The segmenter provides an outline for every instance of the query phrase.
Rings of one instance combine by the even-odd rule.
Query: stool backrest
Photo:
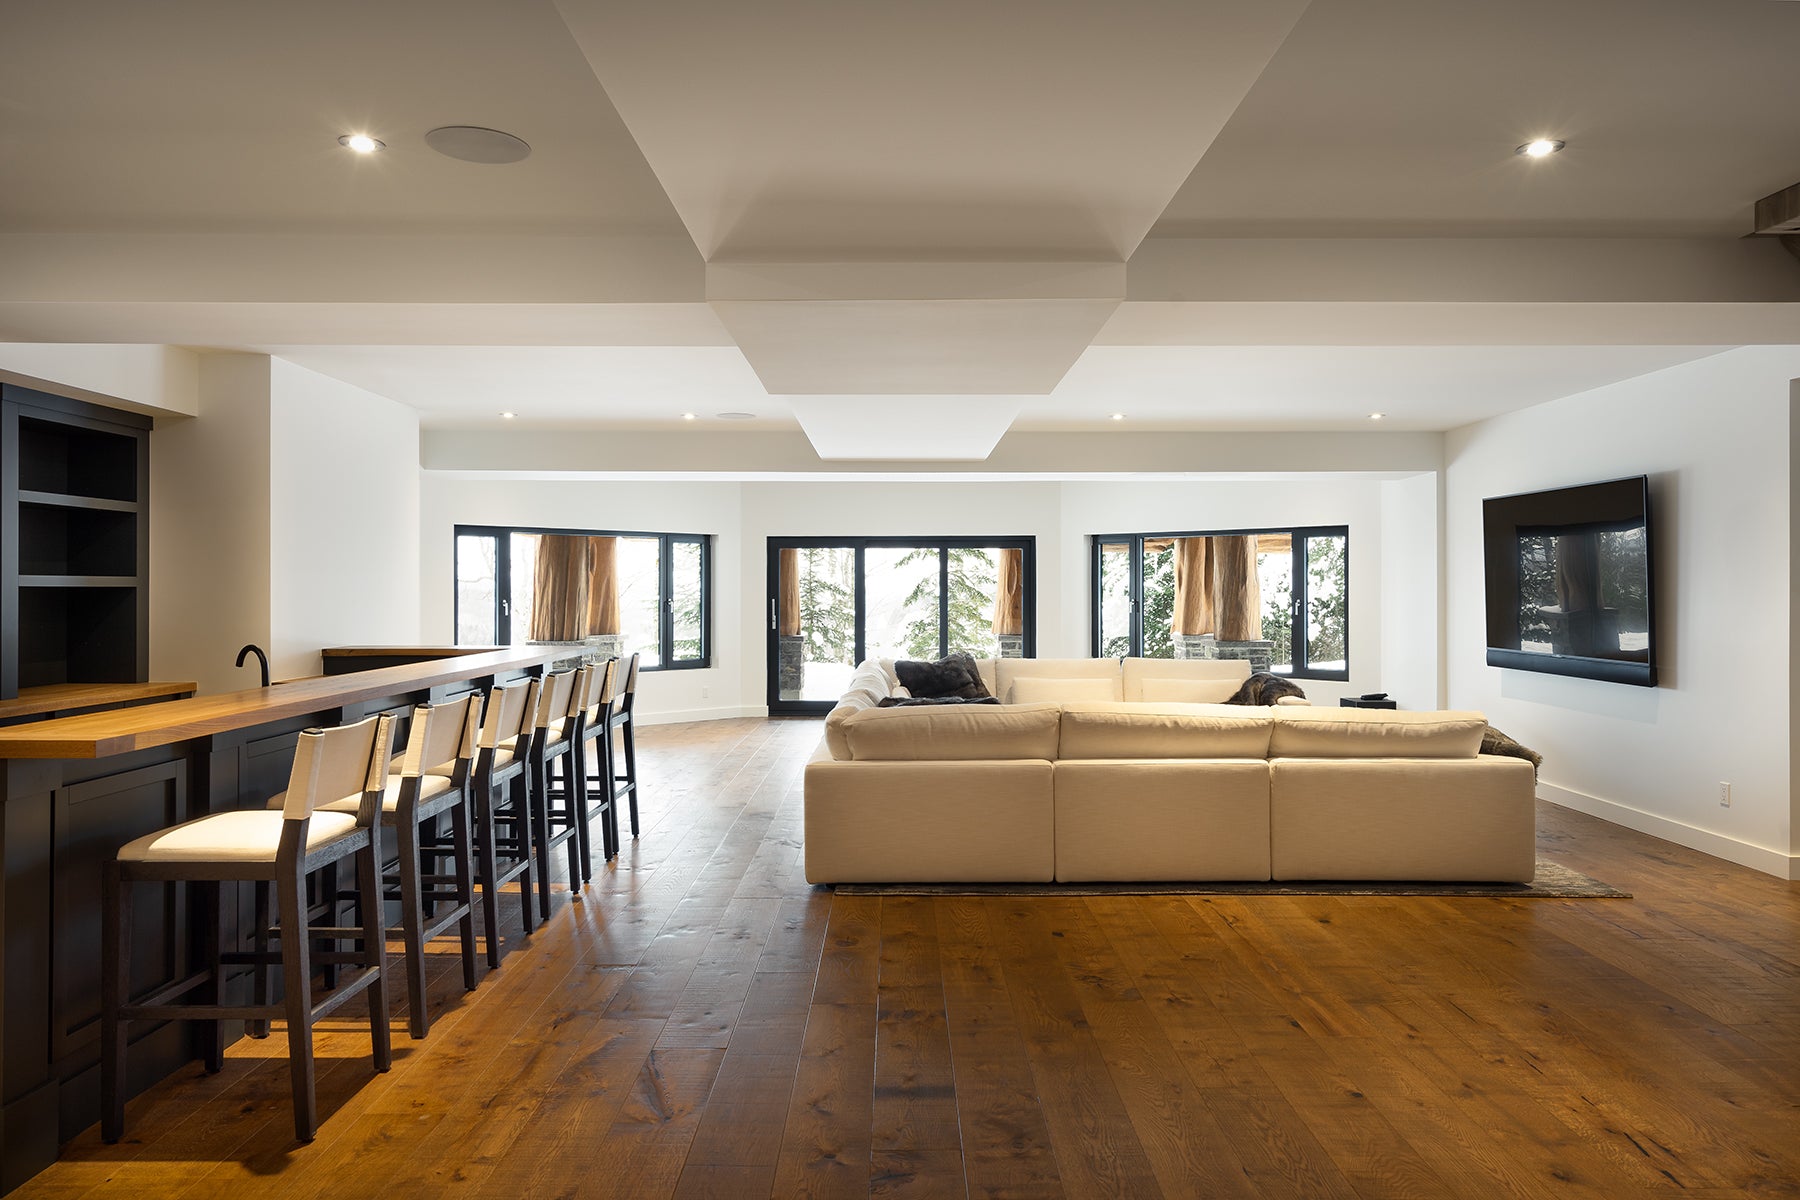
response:
[[[294,763],[283,805],[284,818],[291,821],[308,819],[317,805],[361,794],[358,824],[369,825],[378,814],[385,785],[393,732],[393,717],[381,713],[357,723],[330,729],[309,729],[300,733]]]
[[[580,670],[571,669],[546,676],[540,683],[533,727],[539,730],[544,730],[571,714],[571,702]]]
[[[493,750],[510,748],[523,735],[529,732],[529,720],[534,708],[538,683],[535,678],[497,686],[490,692],[479,740],[480,749]]]
[[[615,689],[619,671],[619,659],[611,658],[591,668],[585,696],[581,703],[588,728],[594,726],[610,708],[615,696]]]
[[[628,704],[635,693],[638,683],[639,663],[640,655],[634,652],[630,657],[628,667],[626,671],[622,690]]]
[[[459,786],[466,781],[470,762],[476,750],[480,694],[471,693],[455,700],[436,704],[424,704],[415,707],[401,771],[402,776],[436,775],[449,777]]]

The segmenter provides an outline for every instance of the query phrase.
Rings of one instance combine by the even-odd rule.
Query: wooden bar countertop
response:
[[[508,649],[508,647],[434,646],[414,646],[352,646],[326,647],[321,650],[321,657],[328,658],[380,657],[408,655],[422,659],[456,657],[479,653]]]
[[[17,698],[0,701],[0,720],[60,711],[123,705],[192,694],[198,685],[191,681],[154,681],[141,683],[106,683],[50,685],[20,689]]]
[[[300,680],[229,693],[216,694],[0,728],[0,759],[97,759],[277,721],[338,706],[488,675],[545,665],[570,656],[568,647],[543,646],[510,648],[355,673]]]

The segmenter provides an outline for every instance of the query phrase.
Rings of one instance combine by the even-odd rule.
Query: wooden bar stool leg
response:
[[[529,936],[535,925],[532,900],[534,892],[534,857],[531,843],[534,827],[534,804],[531,784],[527,772],[522,771],[508,783],[513,791],[512,805],[518,850],[524,861],[524,869],[520,876],[521,914],[523,932]]]
[[[415,820],[406,819],[404,812],[396,827],[398,841],[401,918],[409,1001],[409,1034],[415,1040],[426,1038],[429,1027],[429,1016],[427,1008],[422,926],[425,918],[420,877],[419,828]]]
[[[625,722],[622,737],[624,747],[625,777],[630,789],[628,794],[630,830],[635,841],[639,835],[638,788],[635,755],[634,719]]]
[[[458,902],[464,909],[460,922],[462,964],[465,990],[473,990],[477,985],[474,875],[471,838],[472,830],[469,798],[465,795],[462,802],[452,810],[452,832],[455,850],[455,868]]]
[[[270,910],[270,884],[261,880],[253,882],[253,917],[254,921],[253,946],[258,958],[253,967],[253,1005],[267,1007],[272,1004],[269,964],[266,960],[269,948]],[[246,1023],[247,1036],[259,1039],[266,1038],[270,1031],[268,1018],[257,1018]]]
[[[481,905],[485,930],[485,947],[489,970],[499,969],[500,961],[499,910],[497,881],[498,875],[498,856],[495,842],[497,831],[493,810],[490,780],[477,780],[471,802],[475,807],[474,824],[479,836],[476,867],[476,873],[482,884]]]
[[[562,756],[564,777],[567,783],[566,800],[568,817],[573,826],[572,835],[567,840],[572,900],[579,902],[583,885],[588,879],[584,850],[586,843],[586,809],[583,782],[575,768],[574,747]]]
[[[110,861],[104,864],[102,876],[102,903],[103,919],[102,964],[103,997],[101,1034],[102,1114],[102,1139],[109,1144],[118,1142],[123,1133],[126,1062],[126,1034],[123,1010],[128,1001],[130,922],[131,914],[129,884],[122,880],[119,864]]]
[[[319,893],[324,902],[324,927],[338,927],[341,923],[339,917],[339,880],[336,862],[324,867],[319,876]],[[336,963],[327,958],[321,963],[320,976],[324,987],[329,991],[337,986],[338,968]],[[315,949],[319,954],[328,955],[338,949],[336,943],[328,938],[322,937],[317,940]]]
[[[541,761],[533,767],[533,786],[538,802],[533,811],[533,851],[537,855],[539,914],[543,921],[549,921],[551,907],[549,799],[549,777],[547,764]]]
[[[369,1013],[373,1063],[377,1072],[387,1072],[391,1066],[391,1035],[389,1025],[388,967],[386,953],[385,915],[382,900],[380,829],[378,823],[371,831],[370,845],[356,856],[364,964],[374,967],[378,973],[368,988]]]
[[[210,974],[202,992],[202,1003],[221,1007],[225,1001],[224,969],[221,960],[223,909],[222,902],[223,882],[209,881],[196,885],[201,898],[205,962]],[[222,1070],[225,1046],[224,1020],[215,1018],[207,1023],[203,1052],[204,1068],[208,1074],[217,1074]]]
[[[569,761],[565,769],[565,775],[569,781],[571,813],[578,813],[575,841],[578,845],[578,857],[581,878],[584,884],[591,881],[591,850],[586,783],[587,779],[585,741],[578,738],[571,747],[568,756]],[[577,788],[582,798],[581,804],[576,804]]]
[[[315,1138],[317,1125],[315,1070],[313,1055],[310,954],[305,887],[298,864],[283,864],[277,884],[284,994],[296,1139],[308,1143]]]

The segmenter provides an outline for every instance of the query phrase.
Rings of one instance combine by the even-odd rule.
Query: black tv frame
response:
[[[1657,686],[1655,534],[1648,475],[1487,498],[1483,500],[1484,640],[1493,640],[1488,620],[1493,600],[1491,593],[1496,577],[1496,555],[1502,552],[1495,539],[1492,504],[1635,483],[1641,487],[1646,534],[1645,554],[1647,578],[1646,609],[1649,638],[1646,661],[1638,661],[1525,651],[1487,645],[1486,662],[1490,666],[1647,687]],[[1511,553],[1510,543],[1503,549]]]

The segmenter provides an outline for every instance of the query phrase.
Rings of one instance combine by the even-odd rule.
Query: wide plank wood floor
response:
[[[323,1130],[310,1147],[293,1142],[282,1038],[238,1042],[218,1077],[192,1067],[131,1105],[127,1141],[109,1148],[90,1129],[19,1197],[664,1196],[1588,1197],[1800,1195],[1800,887],[1549,806],[1539,806],[1543,852],[1637,894],[1626,902],[1353,897],[839,898],[802,880],[800,773],[820,729],[809,721],[731,721],[643,730],[644,834],[576,905],[563,898],[551,921],[464,996],[449,953],[435,960],[439,1018],[427,1042],[410,1043],[395,1012],[395,1069],[374,1076],[355,1011],[338,1016],[320,1041]]]

